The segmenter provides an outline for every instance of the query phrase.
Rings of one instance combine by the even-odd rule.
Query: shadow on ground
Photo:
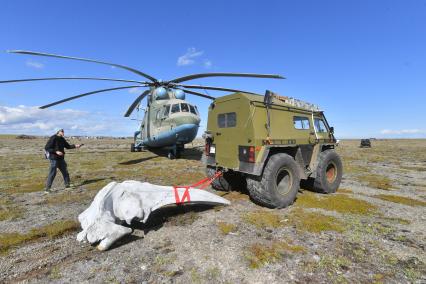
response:
[[[156,231],[165,226],[186,226],[190,225],[200,218],[198,213],[212,209],[212,208],[216,206],[210,205],[190,205],[186,204],[186,205],[169,206],[161,208],[157,210],[150,215],[148,220],[146,224],[136,221],[132,221],[131,225],[123,224],[121,225],[132,228],[134,231],[138,230],[143,231],[144,234],[147,234],[151,231]],[[144,238],[134,232],[132,234],[125,236],[121,239],[114,243],[109,250],[111,250],[141,239]]]

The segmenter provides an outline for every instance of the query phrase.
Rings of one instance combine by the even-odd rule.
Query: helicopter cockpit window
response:
[[[166,118],[169,116],[170,109],[170,105],[169,104],[165,106],[164,110],[163,117]]]
[[[190,109],[190,112],[196,115],[197,115],[195,108],[193,105],[189,105]]]
[[[180,112],[180,109],[179,104],[173,104],[171,108],[171,113],[174,114],[172,113],[176,113]]]
[[[184,112],[189,112],[189,109],[188,104],[184,103],[181,103],[181,111]]]

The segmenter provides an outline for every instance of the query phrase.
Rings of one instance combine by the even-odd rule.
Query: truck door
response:
[[[214,113],[214,117],[211,124],[215,124],[213,133],[215,148],[216,146],[215,153],[216,162],[221,165],[230,168],[238,168],[239,164],[238,155],[238,147],[241,143],[242,138],[241,131],[241,117],[238,117],[240,107],[239,104],[239,99],[235,99],[231,104],[228,100],[226,103],[218,103],[217,108],[218,111]]]

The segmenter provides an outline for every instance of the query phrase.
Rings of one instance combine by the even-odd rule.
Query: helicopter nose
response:
[[[188,123],[186,124],[182,124],[176,127],[175,130],[177,141],[179,143],[188,143],[195,139],[196,136],[198,131],[199,125],[197,124],[192,123]]]

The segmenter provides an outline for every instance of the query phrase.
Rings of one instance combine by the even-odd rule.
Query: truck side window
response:
[[[227,118],[227,127],[235,127],[236,125],[236,113],[234,112],[230,113],[228,113],[226,114]]]
[[[310,129],[310,127],[309,118],[305,117],[294,116],[293,119],[293,121],[295,129]]]
[[[236,125],[236,113],[234,112],[230,113],[220,114],[218,116],[218,127],[221,128],[235,127]]]
[[[175,113],[180,112],[180,109],[179,104],[173,104],[171,108],[171,113]]]
[[[327,129],[323,120],[318,118],[315,118],[314,120],[314,124],[315,128],[318,133],[322,133],[327,132]]]

